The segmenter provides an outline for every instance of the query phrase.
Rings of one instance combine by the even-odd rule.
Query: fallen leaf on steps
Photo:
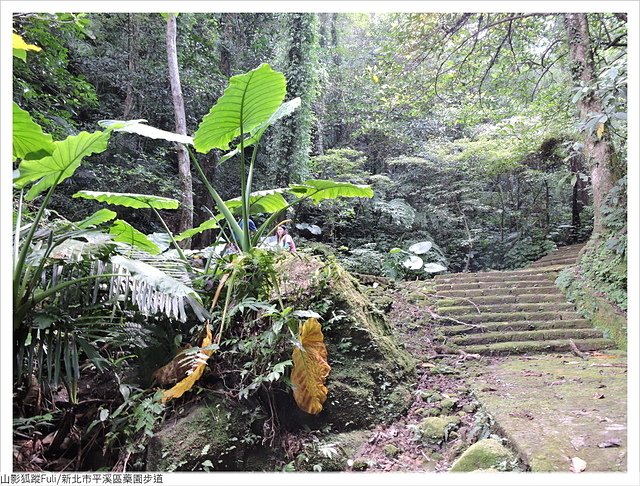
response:
[[[597,394],[594,394],[593,398],[596,399],[604,399],[605,397],[605,395],[600,393],[595,393]]]
[[[618,438],[612,438],[610,439],[605,441],[598,444],[599,449],[600,448],[619,447],[621,444],[621,440]]]
[[[586,461],[585,461],[578,457],[573,457],[571,460],[570,471],[576,473],[580,473],[584,471],[586,469],[587,465]]]

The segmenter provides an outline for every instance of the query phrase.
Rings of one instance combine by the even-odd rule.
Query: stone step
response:
[[[539,353],[571,352],[571,347],[568,339],[560,339],[562,340],[544,341],[525,341],[498,343],[483,345],[460,346],[466,353],[496,356],[502,356],[516,354]],[[574,340],[574,343],[580,351],[592,351],[615,348],[616,346],[614,341],[607,339],[594,339]]]
[[[467,305],[451,306],[447,307],[438,305],[438,314],[448,316],[460,316],[474,313],[475,312],[481,315],[484,313],[515,313],[524,312],[528,313],[562,311],[575,311],[574,305],[568,302],[554,303],[539,302],[537,303],[521,303],[505,304],[483,305],[475,306],[471,304]]]
[[[556,288],[553,284],[553,280],[547,280],[543,282],[500,282],[502,281],[479,283],[481,282],[472,282],[440,284],[436,284],[436,290],[439,294],[441,291],[452,290],[472,290],[476,289],[497,290],[525,289],[542,289],[546,290],[552,288]],[[531,290],[529,293],[535,293],[535,290]]]
[[[479,323],[513,322],[530,321],[545,321],[568,320],[574,320],[580,317],[575,311],[550,311],[548,312],[514,312],[510,313],[502,312],[477,314],[479,313],[451,316],[443,316],[444,318],[449,317],[453,318],[464,323],[478,324]],[[452,321],[449,321],[453,324],[459,324]]]
[[[489,277],[494,276],[512,276],[535,275],[545,276],[546,272],[536,269],[527,268],[523,269],[510,271],[491,271],[471,273],[458,273],[437,275],[434,280],[437,282],[446,281],[462,281],[469,277],[476,277],[485,276]]]
[[[444,307],[466,305],[470,304],[483,305],[509,304],[524,303],[553,303],[566,302],[565,296],[559,290],[555,293],[535,294],[528,294],[520,295],[516,294],[500,295],[480,295],[464,297],[452,297],[440,298],[438,301],[438,307]]]
[[[458,286],[453,286],[453,289],[445,289],[437,290],[436,297],[455,298],[473,298],[481,296],[492,296],[497,297],[514,295],[518,296],[531,295],[551,295],[560,291],[553,283],[548,285],[533,287],[514,287],[510,286],[497,288],[493,285],[486,287],[466,289],[459,289]]]
[[[573,265],[577,263],[577,258],[567,258],[565,259],[542,260],[532,263],[531,266],[533,268],[544,268],[552,266],[563,265],[568,266]]]
[[[579,340],[583,339],[602,338],[603,336],[602,331],[594,329],[538,329],[533,331],[493,332],[480,333],[465,335],[461,335],[452,337],[448,340],[448,344],[452,344],[460,346],[483,344],[512,342],[529,341],[549,341],[567,339]]]
[[[437,279],[437,284],[452,284],[475,283],[480,282],[484,283],[497,282],[521,282],[548,283],[554,281],[543,272],[533,273],[504,275],[499,272],[484,272],[486,273],[466,274],[460,274],[464,277],[448,278]]]
[[[591,323],[584,319],[576,319],[572,320],[528,321],[504,322],[490,322],[478,324],[474,326],[456,325],[447,325],[438,327],[438,331],[445,336],[452,336],[462,334],[471,334],[489,332],[531,331],[541,329],[592,329]]]

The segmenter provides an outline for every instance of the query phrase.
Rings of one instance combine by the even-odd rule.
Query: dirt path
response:
[[[459,354],[451,354],[436,343],[435,328],[432,324],[433,303],[428,296],[434,292],[428,283],[421,282],[397,284],[393,287],[379,290],[378,297],[385,296],[393,302],[387,316],[397,333],[399,341],[405,343],[408,350],[418,360],[417,381],[412,387],[414,399],[407,413],[400,419],[390,424],[377,426],[356,453],[353,469],[366,469],[372,471],[440,472],[448,470],[454,460],[471,444],[492,434],[491,420],[479,407],[466,380],[467,370],[472,359]],[[444,426],[444,435],[425,433],[425,420],[435,422],[434,419],[443,418],[451,423]]]

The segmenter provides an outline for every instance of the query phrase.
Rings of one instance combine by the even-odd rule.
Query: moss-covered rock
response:
[[[383,451],[386,456],[390,458],[395,458],[399,455],[400,451],[400,450],[396,445],[392,444],[388,444],[384,446]]]
[[[431,408],[420,408],[416,410],[416,414],[421,416],[424,417],[428,417],[437,416],[441,414],[441,411],[439,407],[435,406]]]
[[[168,421],[150,438],[147,456],[147,470],[165,472],[203,470],[202,464],[208,460],[213,465],[208,467],[215,470],[244,470],[243,462],[244,450],[241,442],[249,433],[250,425],[239,407],[228,404],[218,398],[212,397],[197,403],[180,418]]]
[[[369,466],[369,461],[365,458],[360,457],[354,460],[352,467],[353,471],[365,471]]]
[[[438,402],[443,399],[443,397],[439,392],[432,390],[424,390],[419,393],[420,398],[425,402],[429,403],[433,403]]]
[[[450,413],[456,408],[457,404],[457,399],[453,398],[448,398],[444,399],[439,402],[439,406],[441,409],[443,413],[448,414]]]
[[[329,391],[323,410],[317,418],[308,417],[302,422],[318,426],[320,422],[331,423],[341,430],[362,428],[381,421],[389,421],[406,411],[413,398],[405,386],[413,381],[415,370],[415,361],[405,350],[399,347],[383,314],[363,293],[357,281],[334,260],[324,261],[299,253],[279,263],[277,269],[282,281],[279,286],[284,300],[295,308],[310,309],[324,316],[322,328],[328,352],[328,361],[332,369],[326,384]],[[291,401],[286,406],[290,409],[292,405]]]
[[[454,430],[460,423],[460,418],[456,416],[439,416],[425,418],[419,425],[418,429],[422,440],[426,442],[437,443],[441,442],[447,439],[450,432]]]
[[[453,464],[449,470],[453,472],[468,472],[478,470],[494,469],[495,470],[509,470],[515,461],[515,455],[498,441],[494,439],[484,439],[474,444],[465,451]]]

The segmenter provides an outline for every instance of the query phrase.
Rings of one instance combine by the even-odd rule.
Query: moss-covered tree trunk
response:
[[[316,46],[318,41],[317,28],[317,15],[310,13],[293,13],[286,16],[285,24],[290,34],[290,40],[286,55],[284,70],[287,80],[287,92],[288,98],[300,97],[302,102],[300,108],[291,116],[286,118],[282,121],[275,138],[276,142],[276,185],[283,186],[299,181],[307,175],[309,154],[311,149],[311,134],[314,117],[312,109],[316,95]]]
[[[593,194],[594,216],[594,234],[601,233],[603,229],[602,218],[602,205],[609,190],[613,187],[614,183],[611,167],[613,152],[611,145],[605,132],[598,127],[595,131],[584,130],[585,143],[585,154],[588,166],[590,170]],[[572,76],[577,84],[592,87],[596,81],[595,66],[589,30],[587,14],[583,13],[569,13],[564,16],[565,29],[567,33],[570,55]],[[595,91],[592,90],[578,102],[581,120],[585,122],[594,116],[603,112],[603,106]]]
[[[167,21],[166,41],[171,91],[175,115],[176,133],[187,135],[184,102],[180,80],[178,65],[176,42],[177,38],[177,20],[175,14],[168,14]],[[193,191],[189,157],[186,148],[181,144],[177,144],[177,151],[179,182],[179,187],[181,194],[181,203],[179,211],[179,231],[181,232],[193,227]],[[189,240],[183,240],[185,248],[190,246]]]

